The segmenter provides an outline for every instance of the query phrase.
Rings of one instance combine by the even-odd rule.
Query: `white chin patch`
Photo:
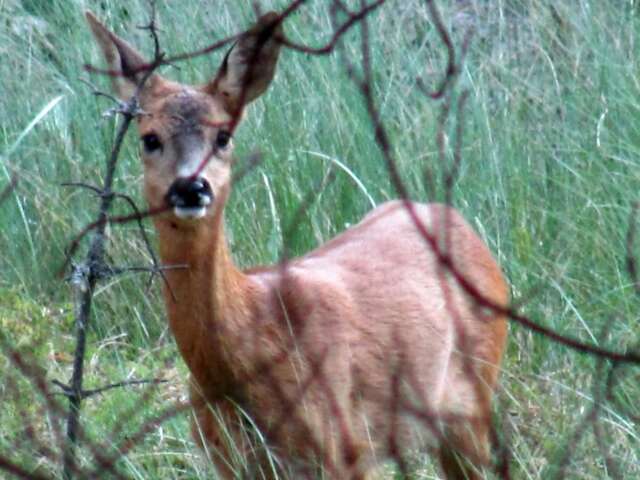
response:
[[[176,216],[181,219],[198,219],[204,217],[206,213],[206,206],[194,207],[177,207],[177,206],[173,209]]]

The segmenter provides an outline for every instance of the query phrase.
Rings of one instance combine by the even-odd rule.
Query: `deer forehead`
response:
[[[182,86],[166,86],[162,89],[154,91],[152,95],[145,99],[142,106],[146,114],[139,117],[139,128],[141,135],[149,133],[162,134],[168,138],[182,137],[193,134],[200,134],[209,130],[214,130],[229,122],[231,118],[224,109],[216,97],[193,88]]]

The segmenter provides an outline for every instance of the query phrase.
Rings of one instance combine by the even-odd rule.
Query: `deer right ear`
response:
[[[111,78],[114,92],[123,100],[127,100],[133,95],[138,84],[145,73],[144,66],[148,64],[140,54],[126,42],[106,28],[95,16],[92,12],[86,11],[85,15],[95,38],[103,53],[108,65],[108,69],[113,72]]]

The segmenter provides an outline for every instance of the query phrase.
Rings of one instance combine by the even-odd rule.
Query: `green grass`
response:
[[[477,29],[456,90],[471,92],[463,116],[464,132],[461,169],[451,199],[487,241],[511,281],[513,299],[530,318],[565,334],[624,352],[639,342],[638,301],[625,267],[626,236],[632,204],[638,200],[640,138],[639,11],[634,2],[569,2],[500,0],[461,10],[459,2],[441,2],[443,14],[459,46],[466,24]],[[73,345],[73,289],[56,276],[69,242],[97,213],[97,201],[88,192],[60,187],[66,180],[100,184],[116,123],[100,114],[112,105],[93,96],[81,79],[89,79],[107,91],[108,80],[83,72],[82,64],[101,61],[81,12],[90,7],[115,30],[149,53],[152,45],[136,26],[146,22],[146,1],[0,0],[0,190],[12,171],[19,174],[18,188],[0,207],[0,328],[3,337],[36,360],[49,379],[68,379]],[[259,150],[264,161],[237,185],[226,214],[232,247],[240,265],[275,262],[283,247],[283,236],[304,199],[333,168],[337,179],[322,191],[286,243],[296,254],[305,252],[354,223],[371,208],[369,196],[377,203],[396,197],[362,100],[346,73],[339,53],[319,58],[285,50],[271,91],[251,108],[236,138],[238,159]],[[186,370],[166,329],[158,282],[147,292],[146,278],[132,275],[111,280],[99,287],[91,325],[86,380],[88,388],[125,378],[163,376],[172,379],[149,394],[143,389],[115,390],[87,401],[82,420],[88,435],[109,449],[183,395]],[[595,361],[512,324],[495,414],[512,450],[512,477],[527,479],[549,478],[593,401],[595,385],[602,380]],[[376,97],[402,175],[413,197],[423,201],[444,200],[443,173],[435,142],[441,103],[428,100],[416,89],[416,76],[435,86],[445,66],[444,50],[428,19],[423,1],[391,1],[369,19]],[[29,418],[37,438],[50,443],[57,420],[46,414],[45,398],[0,354],[0,453],[37,472],[59,474],[58,466],[42,459],[20,419]],[[251,2],[184,1],[158,2],[163,44],[170,54],[192,50],[247,26],[253,17]],[[208,478],[211,472],[190,439],[187,414],[180,414],[159,426],[118,465],[131,478]],[[606,446],[624,478],[640,477],[640,433],[634,421],[640,415],[638,369],[625,368],[601,416]],[[286,32],[297,41],[320,44],[327,40],[330,25],[324,2],[314,1],[286,23]],[[115,265],[144,265],[150,261],[134,224],[110,228],[108,256]],[[588,430],[567,464],[567,478],[600,479],[609,475],[592,431]],[[118,167],[116,187],[142,202],[136,138],[130,133]],[[214,73],[220,53],[164,70],[166,76],[200,83]],[[358,64],[359,36],[354,31],[344,37],[344,55]],[[448,123],[445,162],[450,164],[455,137],[455,118]],[[105,436],[129,409],[132,413],[115,440]],[[420,462],[416,476],[433,479],[434,468]],[[425,166],[432,170],[433,185],[424,181]],[[264,1],[264,10],[287,2]],[[351,176],[335,165],[334,159],[348,167]],[[116,204],[116,212],[126,212],[126,205]]]

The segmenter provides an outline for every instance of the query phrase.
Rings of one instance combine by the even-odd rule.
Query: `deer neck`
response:
[[[159,238],[160,253],[163,266],[177,266],[166,271],[167,282],[163,288],[170,326],[182,355],[200,387],[206,390],[211,388],[214,394],[234,395],[234,371],[236,344],[241,339],[250,315],[250,281],[234,264],[225,239],[223,211],[228,191],[216,199],[216,209],[211,219],[205,224],[183,229],[174,225],[169,221],[161,219],[156,222]]]

